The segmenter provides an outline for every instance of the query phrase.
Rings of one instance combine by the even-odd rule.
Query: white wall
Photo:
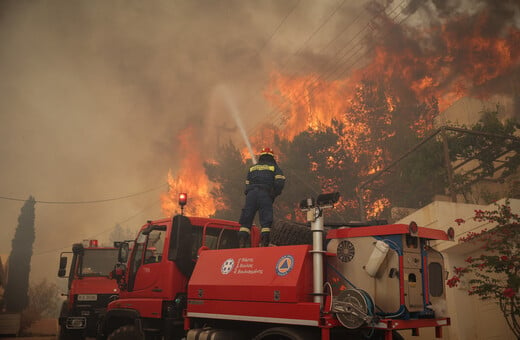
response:
[[[454,266],[462,266],[466,264],[465,259],[469,256],[477,257],[479,253],[478,247],[459,243],[458,239],[471,231],[478,232],[485,228],[489,229],[495,226],[488,223],[473,221],[474,211],[478,209],[485,210],[495,210],[494,204],[484,206],[480,205],[456,203],[441,201],[435,201],[427,206],[396,222],[407,224],[414,220],[419,226],[445,230],[452,226],[455,230],[455,241],[438,241],[432,242],[432,246],[443,253],[446,267],[451,278]],[[468,296],[467,291],[467,285],[463,282],[458,288],[450,288],[446,286],[446,292],[448,309],[451,320],[451,325],[443,329],[443,339],[458,340],[490,340],[495,339],[506,340],[515,338],[513,334],[509,329],[497,304],[493,301],[483,301],[474,296]],[[433,329],[424,329],[418,337],[412,337],[409,332],[401,332],[406,339],[435,339]],[[520,212],[520,199],[510,199],[510,206],[514,212]],[[466,221],[459,226],[454,221],[460,217]],[[503,204],[506,199],[501,199],[497,204]]]

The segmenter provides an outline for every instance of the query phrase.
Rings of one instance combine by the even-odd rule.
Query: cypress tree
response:
[[[19,313],[28,305],[28,292],[29,282],[30,264],[33,251],[33,244],[35,237],[35,230],[34,226],[35,216],[35,199],[30,195],[28,199],[24,204],[18,219],[18,225],[12,243],[12,247],[8,262],[8,271],[6,288],[4,294],[6,312]]]

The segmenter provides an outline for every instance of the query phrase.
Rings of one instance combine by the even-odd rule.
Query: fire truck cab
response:
[[[62,252],[60,258],[58,276],[62,278],[68,278],[67,298],[63,303],[60,313],[59,320],[60,329],[58,338],[62,340],[69,339],[79,339],[96,336],[98,322],[104,313],[109,302],[117,297],[119,290],[115,281],[109,277],[117,260],[118,248],[114,247],[98,247],[98,240],[86,240],[82,243],[77,243],[72,246],[72,252]],[[70,257],[71,261],[67,277],[67,262]]]
[[[138,324],[137,329],[151,335],[168,334],[184,334],[184,312],[187,306],[187,285],[202,250],[238,248],[238,232],[240,225],[233,221],[177,215],[173,218],[150,221],[141,227],[129,256],[129,243],[122,243],[119,257],[120,265],[115,274],[121,290],[119,299],[111,303],[100,329],[100,336],[104,337],[124,326]],[[259,241],[259,228],[253,227],[251,231],[251,245],[257,248]],[[127,335],[121,335],[123,339]]]

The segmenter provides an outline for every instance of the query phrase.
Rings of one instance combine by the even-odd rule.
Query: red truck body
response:
[[[445,275],[442,255],[429,247],[429,239],[448,240],[448,234],[443,231],[409,225],[386,225],[324,230],[321,210],[333,205],[327,200],[325,204],[311,204],[306,208],[313,235],[313,245],[295,245],[258,248],[258,231],[253,232],[252,248],[238,248],[237,232],[240,226],[235,222],[182,216],[150,222],[142,227],[128,261],[124,277],[120,279],[121,293],[119,299],[110,303],[98,336],[113,339],[133,338],[259,340],[356,339],[366,337],[390,339],[400,337],[395,331],[401,329],[412,329],[416,335],[421,327],[435,327],[437,337],[442,337],[442,327],[450,324],[449,319],[441,309],[445,299],[444,285]]]

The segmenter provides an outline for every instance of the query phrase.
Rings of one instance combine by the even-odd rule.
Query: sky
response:
[[[150,1],[128,0],[0,0],[0,215],[3,219],[0,229],[0,255],[8,255],[23,201],[31,195],[37,200],[31,280],[54,279],[57,273],[59,254],[84,239],[107,239],[116,224],[135,231],[148,220],[161,218],[160,194],[167,190],[167,173],[179,166],[179,146],[175,136],[188,126],[197,126],[205,157],[211,158],[220,142],[232,140],[241,147],[245,144],[240,133],[225,131],[241,122],[247,134],[272,116],[273,109],[264,97],[272,72],[299,74],[318,71],[325,60],[345,48],[368,22],[375,4],[394,8],[396,14],[407,11],[415,12],[408,22],[420,24],[461,7],[483,6],[490,1],[455,0],[446,2],[423,0],[390,1],[344,0],[154,0]],[[237,116],[230,114],[229,102],[236,108]]]

